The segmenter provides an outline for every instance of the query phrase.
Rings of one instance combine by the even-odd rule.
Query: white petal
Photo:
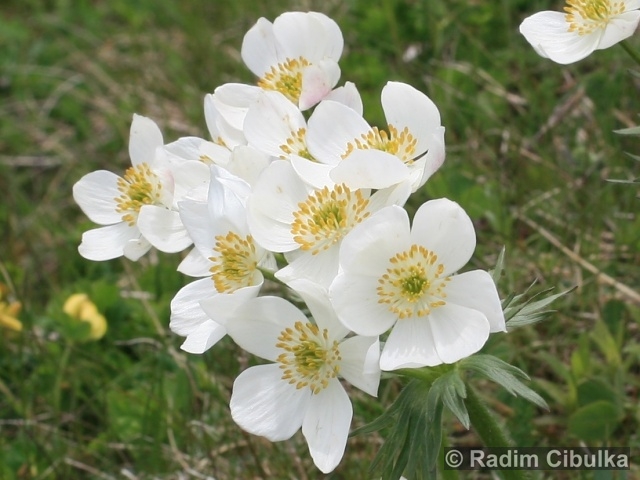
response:
[[[311,397],[307,413],[303,420],[302,429],[303,434],[308,444],[310,452],[316,466],[324,473],[332,472],[340,462],[344,454],[353,412],[350,400],[344,389],[337,380],[329,382],[328,387]]]
[[[442,307],[433,308],[429,316],[429,321],[433,334],[433,339],[438,355],[444,363],[453,363],[463,358],[467,357],[480,350],[485,344],[490,332],[490,325],[485,315],[479,311],[448,303]]]
[[[315,109],[308,121],[307,140],[308,149],[312,156],[322,163],[334,165],[339,163],[342,155],[346,153],[348,144],[371,130],[370,126],[360,114],[347,106],[334,101],[322,101]]]
[[[175,333],[182,336],[186,336],[195,330],[200,325],[210,318],[204,311],[200,305],[200,301],[213,296],[217,294],[213,282],[210,278],[204,278],[190,283],[179,290],[171,301],[170,329]]]
[[[149,118],[134,114],[130,130],[129,149],[129,154],[133,165],[135,166],[145,162],[150,165],[153,164],[156,154],[156,149],[164,145],[163,137],[159,128],[155,122]]]
[[[249,107],[244,124],[244,132],[250,146],[260,151],[279,158],[286,153],[280,147],[286,144],[287,140],[301,129],[306,128],[306,122],[300,110],[280,92],[272,91],[265,91],[260,94],[255,102]]]
[[[408,214],[403,208],[396,206],[388,206],[376,212],[356,226],[346,235],[341,244],[339,260],[341,268],[345,271],[367,276],[377,277],[385,271],[391,258],[410,247],[410,231]]]
[[[329,100],[341,103],[356,111],[359,115],[363,115],[363,103],[360,95],[354,83],[350,82],[346,82],[344,86],[335,89],[325,96],[324,100]]]
[[[293,214],[298,208],[298,203],[304,201],[307,197],[307,190],[304,185],[288,162],[279,160],[272,163],[264,170],[247,203],[248,223],[252,235],[260,245],[274,252],[286,252],[299,248],[298,244],[294,241],[291,226],[294,219]]]
[[[423,204],[415,214],[411,234],[412,242],[423,246],[436,253],[438,263],[445,265],[443,275],[448,275],[457,271],[468,262],[475,248],[476,242],[475,232],[473,224],[466,212],[457,203],[444,198],[429,201]]]
[[[278,272],[275,276],[286,283],[289,279],[307,279],[328,288],[338,272],[338,266],[339,244],[335,244],[327,249],[320,252],[314,255],[306,252],[295,251],[298,253],[295,259],[287,258],[289,264]]]
[[[609,21],[597,48],[598,50],[608,48],[633,35],[637,28],[640,21],[640,11],[628,11],[613,18]]]
[[[224,120],[232,128],[242,133],[245,116],[250,104],[256,100],[257,96],[262,90],[260,87],[242,84],[232,83],[227,83],[216,88],[212,98],[212,102],[214,106]]]
[[[83,232],[82,241],[78,248],[80,255],[89,260],[98,261],[107,260],[123,256],[124,252],[124,248],[128,241],[140,237],[140,232],[136,227],[132,227],[124,222]]]
[[[593,34],[579,35],[575,32],[569,32],[564,13],[547,11],[542,11],[527,18],[520,24],[520,31],[540,56],[547,57],[560,64],[569,64],[580,60],[586,57],[596,49],[602,34],[602,30],[597,30]]]
[[[333,185],[333,182],[330,177],[332,166],[309,160],[305,158],[296,155],[292,155],[289,159],[294,170],[303,181],[310,186],[316,189],[322,189],[324,186]]]
[[[415,191],[426,183],[426,181],[443,165],[445,158],[445,144],[444,140],[445,128],[440,126],[436,131],[427,138],[428,144],[428,150],[425,156],[421,159],[415,162],[409,168],[419,170],[419,175],[417,181],[413,182],[413,191]]]
[[[297,321],[304,323],[308,322],[306,316],[296,307],[283,298],[277,297],[265,296],[252,299],[246,302],[238,309],[226,325],[229,334],[239,346],[251,353],[267,360],[276,361],[277,357],[282,353],[281,349],[277,348],[278,338],[283,330],[294,326]]]
[[[209,349],[225,336],[226,332],[225,328],[212,320],[208,319],[187,335],[187,337],[180,348],[188,353],[197,354],[201,354]]]
[[[271,66],[276,66],[278,62],[278,44],[273,32],[273,24],[264,18],[260,18],[253,27],[251,27],[244,36],[241,51],[241,55],[244,62],[247,66],[256,76],[261,77],[270,70]]]
[[[396,156],[379,150],[365,149],[356,150],[331,170],[330,177],[335,183],[344,183],[351,189],[381,189],[390,187],[401,183],[409,178],[410,172],[409,168]]]
[[[439,365],[442,361],[436,348],[432,331],[429,324],[430,318],[426,317],[418,318],[412,317],[399,320],[395,325],[385,343],[380,359],[380,366],[383,371],[389,371],[401,368],[414,368]]]
[[[144,237],[140,236],[140,237],[128,240],[125,244],[123,249],[123,253],[124,257],[135,262],[150,250],[152,246]]]
[[[265,168],[269,165],[271,161],[269,156],[265,154],[247,146],[238,146],[233,150],[229,164],[227,166],[228,171],[244,180],[252,186],[256,183],[259,176]]]
[[[439,110],[433,101],[425,94],[407,84],[399,82],[388,82],[381,92],[381,101],[387,122],[401,131],[406,127],[417,140],[416,153],[421,154],[429,148],[428,137],[441,127],[441,120]]]
[[[374,277],[348,274],[339,274],[332,284],[329,291],[330,298],[339,319],[347,328],[360,335],[371,336],[381,335],[394,325],[397,319],[396,315],[391,312],[385,304],[378,303],[378,298],[376,290],[378,283],[378,277]]]
[[[272,441],[286,440],[295,434],[301,426],[308,409],[311,393],[310,389],[300,389],[282,380],[282,371],[277,364],[271,364],[252,367],[240,374],[235,380],[230,403],[231,415],[235,422],[246,431],[256,435],[263,436]]]
[[[446,287],[446,302],[455,304],[479,311],[486,316],[490,324],[490,332],[506,331],[505,320],[501,303],[496,286],[491,276],[487,271],[475,270],[452,276]]]
[[[137,224],[144,237],[156,248],[161,251],[168,253],[173,253],[181,251],[191,245],[192,241],[186,229],[182,223],[179,212],[170,210],[152,205],[145,205],[140,209]]]
[[[246,141],[242,132],[232,127],[222,116],[215,105],[213,94],[206,94],[204,101],[204,106],[205,120],[212,140],[218,143],[223,142],[225,146],[231,149],[239,145],[244,145]],[[215,162],[217,158],[212,158]]]
[[[226,327],[235,316],[238,309],[257,296],[263,283],[238,289],[231,293],[225,293],[211,296],[200,300],[200,305],[209,318]]]
[[[341,359],[340,368],[340,375],[350,383],[360,389],[373,396],[377,396],[381,372],[379,364],[380,356],[380,345],[378,337],[366,337],[357,335],[349,338],[342,342],[339,347]]]
[[[193,248],[181,262],[177,268],[177,271],[186,275],[193,277],[204,277],[210,275],[211,261],[206,257],[201,254],[197,248]]]
[[[122,214],[116,211],[117,205],[115,199],[121,195],[121,193],[116,186],[119,178],[116,174],[103,170],[92,172],[83,176],[73,187],[73,195],[74,199],[88,218],[95,223],[102,225],[107,225],[117,223],[122,220]]]
[[[172,168],[172,175],[174,182],[174,195],[172,204],[174,209],[177,209],[177,203],[185,198],[192,192],[202,187],[205,188],[209,185],[209,169],[207,165],[199,161],[185,161],[176,167]]]

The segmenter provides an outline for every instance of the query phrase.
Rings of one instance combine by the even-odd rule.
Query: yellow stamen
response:
[[[349,143],[345,152],[342,156],[343,159],[350,155],[354,150],[361,149],[374,149],[383,151],[394,155],[401,159],[405,164],[411,164],[415,159],[415,155],[417,140],[406,126],[400,131],[392,125],[388,125],[388,132],[374,127],[367,133]]]
[[[302,250],[310,251],[314,255],[329,248],[338,242],[356,225],[369,216],[370,212],[367,209],[370,200],[364,198],[359,189],[353,192],[344,185],[340,184],[335,186],[331,191],[326,187],[309,195],[306,200],[298,205],[299,209],[294,214],[294,220],[291,231],[295,242],[299,244]]]
[[[567,23],[569,24],[568,31],[577,33],[579,35],[585,35],[593,33],[596,30],[605,28],[612,17],[622,14],[625,10],[625,1],[597,0],[566,0],[567,5],[564,9],[566,13],[565,18]]]
[[[300,128],[287,139],[285,144],[281,145],[280,148],[284,153],[286,155],[281,155],[280,158],[286,159],[288,155],[294,154],[312,161],[316,160],[308,151],[305,138],[306,136],[306,128]]]
[[[122,220],[132,226],[136,223],[137,216],[142,206],[156,204],[160,198],[162,186],[160,180],[156,174],[152,172],[148,164],[144,163],[126,169],[124,177],[118,178],[117,187],[121,195],[115,199],[117,205],[116,212],[123,213]]]
[[[302,70],[310,64],[303,56],[296,59],[288,59],[283,63],[271,67],[270,71],[265,74],[258,82],[258,86],[266,90],[273,90],[278,91],[284,95],[295,104],[297,104],[302,90]]]
[[[234,232],[230,232],[225,235],[220,235],[215,237],[216,243],[213,251],[218,254],[209,258],[214,263],[210,269],[216,290],[221,293],[231,293],[241,288],[249,286],[253,284],[258,262],[256,258],[256,248],[252,238],[249,234],[244,238],[242,238]]]
[[[446,298],[445,287],[451,277],[441,278],[445,268],[443,264],[437,262],[437,255],[420,245],[413,244],[408,250],[397,254],[389,260],[390,266],[378,280],[379,286],[377,287],[378,303],[389,305],[389,310],[401,319],[416,316],[421,317],[429,314],[431,309],[446,305],[444,298]]]

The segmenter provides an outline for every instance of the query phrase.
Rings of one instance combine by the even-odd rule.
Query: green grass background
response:
[[[181,340],[168,330],[169,300],[189,280],[174,271],[181,256],[152,253],[137,263],[119,260],[94,264],[76,253],[82,232],[92,227],[71,199],[71,186],[84,174],[100,168],[122,173],[129,163],[126,145],[133,112],[153,118],[161,126],[167,143],[185,135],[207,136],[202,107],[204,95],[224,82],[254,82],[252,74],[242,65],[239,51],[244,33],[262,15],[271,20],[286,10],[318,10],[330,15],[341,27],[345,40],[341,81],[354,81],[364,98],[366,118],[384,127],[378,96],[388,80],[406,81],[429,95],[439,107],[447,133],[447,159],[442,169],[411,199],[410,212],[428,198],[446,196],[460,203],[474,219],[479,240],[473,267],[492,268],[502,247],[506,246],[506,272],[498,286],[503,296],[524,291],[536,279],[531,291],[577,289],[553,304],[554,312],[545,322],[495,337],[484,350],[528,371],[534,388],[548,400],[550,411],[542,411],[480,380],[477,387],[520,446],[628,445],[638,462],[639,428],[640,348],[638,290],[640,283],[640,227],[638,185],[607,182],[638,177],[638,164],[624,152],[640,154],[640,138],[616,135],[612,131],[638,124],[640,81],[627,71],[634,64],[617,46],[571,66],[560,66],[537,56],[516,29],[524,17],[542,9],[561,9],[561,2],[512,0],[257,1],[184,0],[2,0],[0,14],[0,280],[23,305],[21,334],[0,329],[0,479],[178,479],[325,478],[313,467],[302,435],[276,445],[244,433],[230,419],[228,403],[234,375],[256,361],[226,339],[201,357],[179,351]],[[81,343],[61,308],[68,294],[86,291],[109,320],[108,334],[99,342]],[[344,461],[327,479],[377,478],[368,466],[384,439],[384,432],[350,439]],[[378,400],[354,393],[354,427],[376,418],[396,397],[400,384],[383,380]],[[537,473],[539,478],[639,478],[638,465],[625,474],[571,472]],[[479,440],[447,416],[450,444],[475,445]],[[640,39],[631,38],[630,45],[640,50]]]

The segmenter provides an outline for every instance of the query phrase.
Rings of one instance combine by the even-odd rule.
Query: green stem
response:
[[[490,447],[507,447],[514,446],[506,432],[498,422],[494,416],[470,385],[466,382],[466,390],[467,396],[465,402],[472,425],[480,437],[485,446]],[[502,473],[505,480],[526,480],[528,476],[524,470],[504,470]]]
[[[629,43],[625,40],[624,40],[620,42],[621,47],[627,52],[636,63],[640,66],[640,55],[634,50],[630,47]]]
[[[54,388],[54,392],[53,405],[57,414],[61,413],[60,412],[62,380],[67,367],[72,348],[72,342],[67,342],[65,346],[65,350],[63,352],[62,357],[59,363],[59,367],[55,382]]]

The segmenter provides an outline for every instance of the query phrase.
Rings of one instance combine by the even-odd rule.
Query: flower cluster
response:
[[[343,457],[352,416],[351,403],[341,379],[375,397],[382,371],[453,363],[480,350],[491,332],[505,331],[505,321],[495,284],[487,272],[478,270],[458,274],[473,254],[477,240],[471,219],[458,204],[445,198],[428,201],[418,209],[411,223],[403,205],[441,166],[445,157],[444,129],[437,106],[425,94],[404,83],[390,82],[382,89],[381,102],[388,125],[375,128],[364,119],[362,101],[353,82],[338,86],[343,40],[338,24],[319,12],[289,12],[271,22],[261,18],[245,35],[241,52],[245,64],[258,78],[256,85],[224,84],[203,100],[210,140],[187,136],[167,145],[154,121],[134,114],[129,147],[132,166],[121,177],[107,171],[92,172],[75,183],[74,198],[89,218],[102,227],[84,233],[79,252],[90,260],[106,260],[123,256],[136,261],[152,247],[164,252],[179,252],[191,247],[177,270],[196,279],[178,292],[171,303],[170,330],[185,338],[182,348],[189,353],[203,353],[228,334],[240,347],[270,363],[249,368],[236,378],[230,404],[233,420],[245,430],[273,441],[288,439],[301,428],[316,466],[325,473],[333,470]],[[267,281],[281,284],[280,296],[264,288]]]

